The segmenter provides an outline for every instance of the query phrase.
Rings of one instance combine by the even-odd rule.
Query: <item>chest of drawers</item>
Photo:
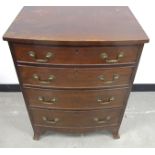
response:
[[[8,41],[15,65],[20,84],[28,112],[34,132],[34,139],[38,139],[42,133],[48,130],[67,132],[81,133],[99,130],[107,130],[112,132],[114,138],[120,138],[118,133],[134,78],[144,43],[149,42],[148,38],[130,11],[128,7],[24,7],[20,13],[4,35],[3,39]]]

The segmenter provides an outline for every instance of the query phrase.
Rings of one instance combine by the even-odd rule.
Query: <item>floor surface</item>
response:
[[[121,147],[125,148],[132,147],[139,147],[143,148],[150,147],[155,147],[155,92],[137,92],[135,93],[131,93],[126,111],[123,120],[120,130],[120,139],[116,140],[113,139],[110,133],[104,132],[93,133],[84,135],[67,135],[55,133],[48,133],[41,137],[40,141],[35,141],[32,139],[33,133],[28,117],[24,103],[21,93],[0,93],[0,147],[3,148],[11,147],[15,148],[28,147],[42,148],[46,147],[51,148],[108,148],[115,147],[113,148]]]

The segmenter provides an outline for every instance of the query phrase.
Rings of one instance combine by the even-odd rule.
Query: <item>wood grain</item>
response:
[[[29,42],[34,42],[47,43],[59,45],[65,44],[69,45],[80,44],[127,44],[135,44],[148,42],[148,38],[147,36],[131,12],[128,7],[124,6],[100,6],[94,7],[96,6],[89,7],[85,6],[79,7],[67,7],[61,6],[57,7],[53,6],[35,6],[31,7],[24,7],[14,21],[8,30],[5,34],[3,38],[8,41]]]

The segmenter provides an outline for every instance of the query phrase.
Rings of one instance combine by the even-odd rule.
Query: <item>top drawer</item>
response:
[[[136,62],[137,58],[138,50],[138,46],[114,46],[94,47],[62,47],[64,46],[59,47],[47,46],[43,45],[23,44],[13,44],[15,55],[17,62],[22,63],[36,64],[57,65],[67,65],[71,64],[76,65],[93,65],[98,64],[98,65],[119,64],[133,64]]]

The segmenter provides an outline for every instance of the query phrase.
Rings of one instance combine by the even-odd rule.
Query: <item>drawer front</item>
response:
[[[32,109],[31,111],[34,124],[39,125],[47,126],[64,127],[85,127],[110,125],[117,124],[118,122],[121,110],[120,109],[110,110],[98,110],[80,111],[62,111],[56,110],[58,111],[53,110],[37,109]]]
[[[119,46],[99,47],[57,47],[33,45],[15,44],[14,45],[14,49],[16,58],[18,62],[37,64],[65,65],[69,64],[73,64],[82,65],[82,64],[86,65],[101,64],[99,65],[106,64],[118,64],[131,63],[135,63],[137,58],[138,50],[138,46]]]
[[[42,89],[28,88],[24,88],[24,91],[27,97],[28,102],[31,107],[51,108],[56,109],[69,109],[76,110],[80,109],[81,110],[86,109],[105,108],[119,107],[124,105],[123,104],[124,100],[128,92],[128,88],[100,90],[58,90]]]
[[[121,86],[128,85],[129,83],[133,68],[132,67],[128,67],[102,68],[54,68],[42,67],[18,66],[19,68],[20,74],[22,78],[24,86],[34,86],[50,88],[81,88],[86,87],[84,88],[99,87],[105,87],[121,85]]]

